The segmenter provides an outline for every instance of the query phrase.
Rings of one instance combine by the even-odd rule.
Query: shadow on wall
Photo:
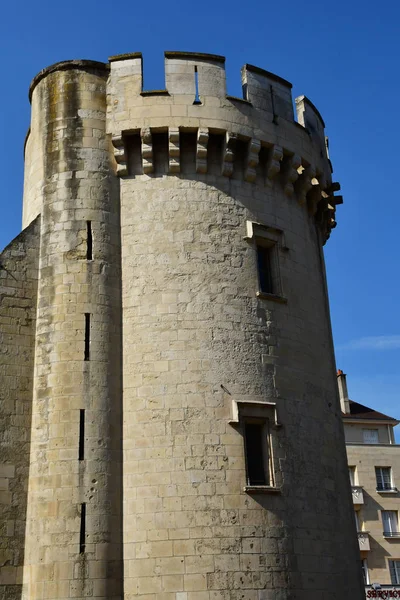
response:
[[[24,561],[24,549],[30,452],[31,413],[33,384],[34,350],[40,224],[38,218],[13,240],[0,255],[0,432],[0,487],[1,509],[0,532],[0,597],[4,600],[20,600],[22,591],[22,568]]]

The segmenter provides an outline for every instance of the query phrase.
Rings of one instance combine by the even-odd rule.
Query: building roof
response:
[[[398,420],[368,407],[351,400],[349,400],[350,413],[346,414],[342,413],[343,418],[352,420],[357,419],[363,420],[380,421],[391,421],[396,424],[400,423]]]

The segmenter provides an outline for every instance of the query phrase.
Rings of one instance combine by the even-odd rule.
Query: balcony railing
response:
[[[400,538],[400,531],[383,531],[383,536],[387,538]]]
[[[353,504],[355,505],[364,504],[363,489],[361,486],[352,486],[352,492]]]
[[[358,536],[359,546],[360,551],[369,551],[370,549],[370,545],[369,536],[368,532],[358,532]]]

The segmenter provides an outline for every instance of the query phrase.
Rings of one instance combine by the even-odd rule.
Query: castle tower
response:
[[[322,247],[334,226],[337,184],[332,183],[323,119],[307,97],[296,98],[297,123],[294,118],[290,82],[250,64],[242,68],[243,98],[227,97],[223,56],[165,52],[166,90],[142,91],[142,54],[112,56],[108,65],[86,61],[62,62],[40,72],[31,85],[32,121],[25,157],[24,227],[34,227],[41,244],[28,308],[37,307],[31,328],[32,404],[27,450],[15,459],[30,468],[19,469],[26,481],[26,531],[19,542],[24,551],[15,556],[16,575],[6,592],[30,600],[85,598],[100,600],[360,600],[363,596],[336,378]]]

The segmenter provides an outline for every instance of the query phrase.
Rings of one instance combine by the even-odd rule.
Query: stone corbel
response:
[[[196,160],[196,173],[207,173],[207,151],[209,136],[208,130],[199,129],[197,135]]]
[[[296,154],[290,157],[286,157],[283,161],[282,166],[282,183],[285,194],[289,197],[293,195],[294,191],[294,184],[298,178],[299,174],[298,170],[301,165],[301,157]]]
[[[262,418],[268,418],[270,422],[274,427],[279,428],[283,425],[279,422],[276,402],[266,402],[254,400],[238,400],[232,399],[232,412],[229,424],[234,426],[240,424],[240,416]]]
[[[266,179],[267,177],[266,183],[269,184],[275,177],[280,171],[281,167],[281,162],[283,155],[283,151],[282,147],[277,145],[273,145],[270,150],[270,152],[267,160],[266,169]]]
[[[256,139],[251,139],[248,145],[247,165],[244,176],[244,179],[249,182],[254,182],[256,179],[256,168],[259,162],[259,154],[261,147],[261,142]]]
[[[180,149],[179,142],[180,138],[179,133],[179,128],[169,128],[168,132],[169,136],[169,173],[180,173]]]
[[[316,171],[314,166],[310,165],[304,169],[296,183],[295,188],[297,194],[297,198],[300,205],[306,204],[307,195],[313,185],[311,180],[315,179]]]
[[[142,148],[143,172],[146,174],[153,173],[154,170],[153,159],[152,136],[149,127],[141,130]]]
[[[127,161],[124,143],[122,135],[113,135],[112,138],[112,142],[114,149],[114,157],[116,161],[117,165],[117,176],[123,176],[127,175]]]
[[[231,177],[233,173],[233,169],[234,153],[237,140],[236,134],[232,134],[226,131],[226,135],[224,147],[223,157],[222,174],[227,177]]]

